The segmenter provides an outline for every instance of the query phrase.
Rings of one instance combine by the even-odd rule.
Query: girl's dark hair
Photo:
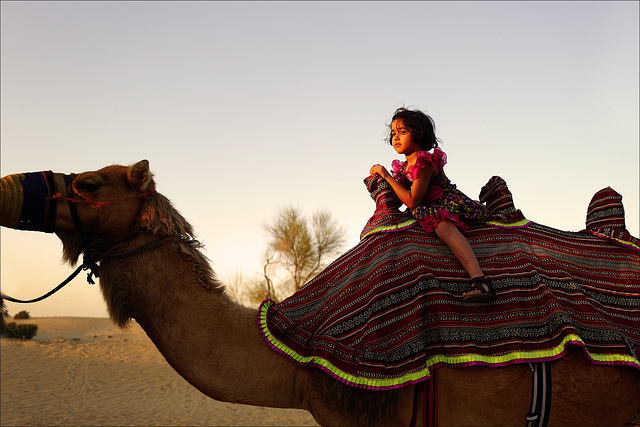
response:
[[[419,110],[411,110],[404,108],[400,108],[395,111],[389,126],[389,134],[386,142],[393,146],[393,139],[391,133],[391,126],[393,122],[398,119],[402,120],[405,126],[411,133],[415,142],[418,143],[422,150],[428,151],[437,146],[440,141],[435,134],[435,123],[431,117]]]

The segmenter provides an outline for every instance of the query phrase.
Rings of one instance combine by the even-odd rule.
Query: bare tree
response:
[[[273,288],[270,288],[270,284],[260,275],[256,275],[253,277],[248,279],[245,283],[246,295],[251,304],[254,305],[260,304],[263,300],[268,298],[278,302],[279,299]]]
[[[297,208],[289,206],[278,211],[273,221],[263,226],[268,235],[267,247],[264,257],[264,281],[260,287],[265,288],[272,299],[275,295],[275,287],[279,289],[277,294],[289,294],[296,291],[315,276],[339,254],[345,242],[345,229],[337,224],[328,212],[317,211],[312,216],[311,221],[307,220]]]
[[[261,303],[264,299],[269,298],[278,302],[278,296],[273,288],[273,285],[269,282],[264,274],[256,273],[252,275],[246,276],[241,272],[237,271],[226,278],[226,283],[225,290],[227,295],[238,304],[249,306],[254,306]]]

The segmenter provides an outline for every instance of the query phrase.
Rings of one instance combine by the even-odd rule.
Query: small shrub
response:
[[[31,339],[35,336],[37,332],[38,326],[34,324],[21,324],[19,325],[14,322],[11,322],[6,325],[6,334],[8,338]]]
[[[29,313],[26,311],[21,311],[15,315],[14,318],[15,319],[29,319],[30,317]]]

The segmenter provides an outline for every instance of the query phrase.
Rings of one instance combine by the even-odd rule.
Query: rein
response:
[[[61,289],[74,279],[82,270],[89,270],[87,277],[87,282],[92,285],[96,283],[92,277],[99,278],[99,266],[98,261],[105,259],[122,259],[134,256],[142,253],[158,246],[166,239],[172,236],[161,236],[157,238],[125,253],[113,254],[100,252],[94,249],[87,249],[83,250],[83,262],[71,275],[51,291],[37,298],[29,300],[22,300],[11,297],[5,294],[1,294],[1,299],[5,299],[8,301],[18,303],[33,303],[41,301],[52,295]],[[124,242],[132,239],[135,235],[114,245],[114,247]]]
[[[155,190],[145,193],[139,194],[117,200],[105,202],[95,202],[86,200],[63,197],[61,193],[56,194],[51,197],[46,197],[47,200],[56,200],[67,201],[74,224],[81,237],[82,241],[81,251],[83,254],[83,262],[71,275],[51,291],[37,298],[29,300],[20,300],[9,296],[5,294],[0,294],[0,305],[3,299],[17,303],[33,303],[41,301],[52,295],[61,289],[70,282],[83,270],[89,270],[87,277],[87,282],[92,285],[96,283],[92,277],[99,278],[99,266],[98,262],[105,259],[122,259],[134,256],[142,253],[158,246],[166,239],[172,236],[161,236],[136,248],[124,253],[112,254],[109,252],[117,246],[133,239],[139,235],[138,231],[126,237],[115,244],[108,250],[104,253],[90,247],[81,221],[77,210],[76,203],[85,203],[94,208],[100,209],[113,204],[134,198],[147,198],[157,192]],[[75,176],[65,175],[65,181],[68,186],[72,183]]]
[[[55,293],[65,286],[79,274],[81,270],[91,269],[94,268],[90,265],[86,264],[87,259],[85,257],[82,264],[66,279],[60,284],[55,288],[47,293],[37,298],[29,300],[20,300],[9,296],[5,294],[2,294],[0,299],[1,299],[17,303],[33,303],[38,302],[47,298]],[[87,279],[89,283],[95,283],[91,278],[93,271],[89,274]]]

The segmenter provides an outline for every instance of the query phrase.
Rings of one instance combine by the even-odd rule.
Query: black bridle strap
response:
[[[122,259],[134,256],[140,254],[153,248],[160,245],[163,241],[172,236],[160,236],[155,239],[140,246],[128,252],[115,254],[101,252],[90,248],[85,250],[85,256],[89,255],[93,257],[94,255],[98,260],[109,259]]]
[[[86,247],[88,242],[87,241],[82,224],[77,209],[76,203],[72,200],[68,200],[67,202],[72,219],[77,230],[82,240],[82,248]],[[71,194],[73,183],[76,177],[73,173],[72,175],[64,175],[65,183],[67,189],[67,193]]]

